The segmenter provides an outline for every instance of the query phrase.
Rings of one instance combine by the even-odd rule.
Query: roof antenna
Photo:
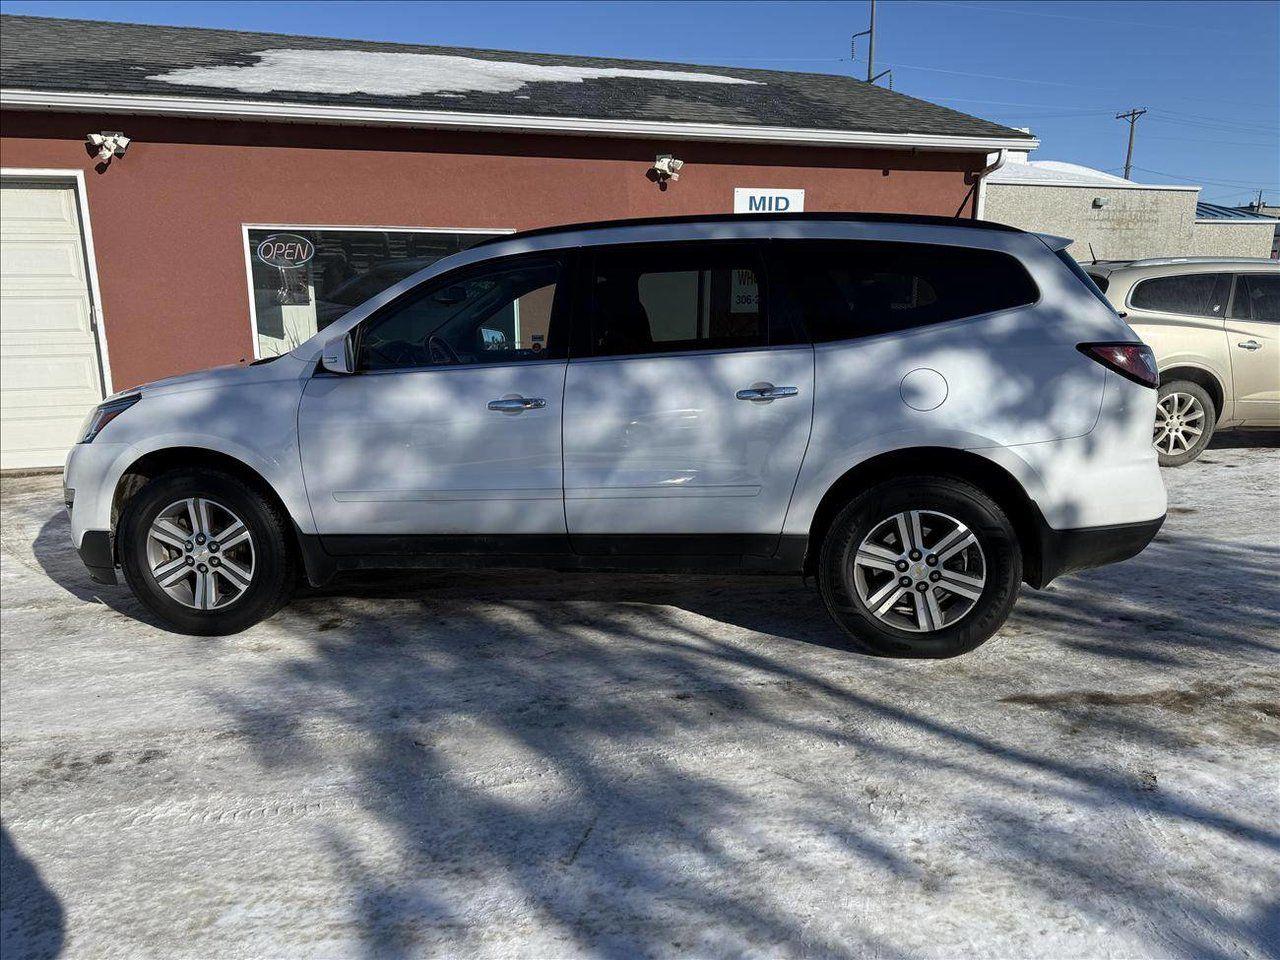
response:
[[[1093,265],[1099,262],[1091,243],[1087,243],[1092,260]]]

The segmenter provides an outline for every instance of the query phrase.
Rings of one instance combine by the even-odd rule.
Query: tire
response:
[[[1199,457],[1211,439],[1216,427],[1217,411],[1211,397],[1200,385],[1190,381],[1176,380],[1163,384],[1158,388],[1156,422],[1153,432],[1153,444],[1157,450],[1160,465],[1166,467],[1181,466]],[[1173,421],[1183,428],[1177,433],[1164,427],[1171,414],[1177,418]],[[1202,424],[1199,436],[1190,437],[1188,432]],[[1173,413],[1175,407],[1180,412]]]
[[[837,515],[822,542],[818,565],[818,585],[829,612],[860,652],[878,656],[909,658],[949,658],[971,651],[991,637],[1005,622],[1017,597],[1022,578],[1022,553],[1010,520],[997,503],[973,484],[959,478],[914,476],[884,483],[851,500]],[[894,517],[918,512],[924,549],[915,561],[903,549]],[[883,596],[902,586],[902,576],[912,581],[899,601],[880,617],[872,609]],[[883,562],[891,554],[902,553],[892,570],[878,570],[863,565],[872,549]],[[946,541],[968,542],[962,524],[977,544],[937,564],[937,558],[950,551]],[[957,590],[973,591],[968,598],[946,590],[946,581],[962,571],[967,580],[956,582]],[[914,616],[920,621],[922,615],[931,621],[914,631],[903,626]],[[914,615],[901,615],[894,611],[906,608],[908,594]],[[941,554],[929,554],[929,548],[942,545]],[[918,593],[921,581],[929,583],[925,593]],[[931,595],[930,613],[922,609]],[[983,581],[977,590],[972,585],[978,578]]]
[[[289,600],[297,579],[293,546],[288,534],[289,521],[278,506],[234,476],[213,469],[193,468],[171,471],[149,481],[125,504],[117,529],[117,549],[126,581],[138,599],[168,627],[179,633],[201,636],[236,634],[270,616]],[[195,543],[199,530],[183,519],[192,513],[182,502],[201,503],[211,535],[200,546]],[[153,568],[171,582],[169,591],[162,586]],[[202,580],[206,585],[203,595],[196,591]],[[222,552],[218,537],[229,546]],[[242,529],[234,526],[231,520],[241,521]]]

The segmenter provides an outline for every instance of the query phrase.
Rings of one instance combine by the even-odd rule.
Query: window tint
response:
[[[1093,296],[1108,307],[1112,312],[1116,312],[1115,308],[1105,296],[1105,291],[1109,283],[1105,277],[1099,278],[1084,271],[1077,261],[1064,248],[1056,252],[1057,258],[1068,268]]]
[[[1153,278],[1138,282],[1130,297],[1131,308],[1208,317],[1223,317],[1231,287],[1231,277],[1227,274],[1209,274],[1205,273]]]
[[[923,326],[1033,303],[1038,299],[1038,291],[1025,269],[1013,258],[997,252],[934,245],[868,242],[817,244],[786,242],[781,248],[788,267],[788,306],[799,311],[814,341],[821,342],[862,337]]]
[[[1243,274],[1237,276],[1236,289],[1230,314],[1234,319],[1257,320],[1275,322],[1280,322],[1280,276],[1264,274]]]
[[[594,357],[711,349],[749,348],[769,343],[758,257],[752,247],[715,250],[701,246],[683,251],[658,248],[629,248],[597,254],[590,276],[590,352]]]
[[[1101,274],[1088,273],[1087,275],[1101,293],[1105,294],[1109,286],[1109,278]]]
[[[479,363],[497,363],[547,358],[552,316],[560,270],[558,262],[544,260],[485,267],[464,275],[454,274],[428,281],[422,289],[395,303],[366,323],[360,334],[360,369],[374,370]]]

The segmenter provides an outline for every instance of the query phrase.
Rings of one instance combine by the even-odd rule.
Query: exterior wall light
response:
[[[1092,201],[1092,207],[1095,209],[1100,209],[1106,207],[1109,203],[1108,199],[1101,197],[1095,197]]]
[[[684,167],[684,161],[680,160],[669,154],[657,155],[652,170],[658,183],[664,183],[668,181],[679,181],[679,171]]]
[[[101,163],[108,164],[114,157],[123,157],[131,142],[130,138],[126,136],[121,132],[104,132],[87,134],[86,141],[89,146],[96,149],[96,156]]]

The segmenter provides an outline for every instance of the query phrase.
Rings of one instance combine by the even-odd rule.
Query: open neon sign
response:
[[[264,263],[282,270],[302,267],[312,260],[315,252],[314,244],[305,237],[292,234],[274,234],[265,238],[257,245],[255,253],[258,259]]]

